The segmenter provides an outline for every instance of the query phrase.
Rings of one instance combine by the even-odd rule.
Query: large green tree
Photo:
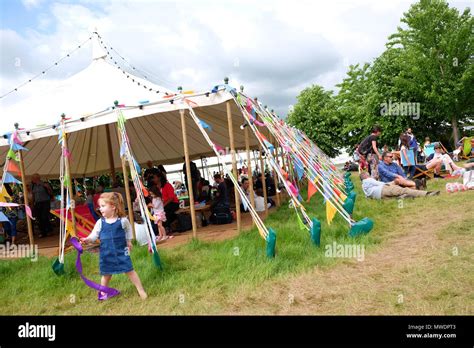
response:
[[[413,5],[400,21],[406,25],[398,28],[397,33],[390,36],[387,45],[388,51],[397,50],[399,65],[399,73],[391,76],[398,95],[418,102],[422,105],[421,125],[426,126],[427,122],[423,123],[423,119],[430,119],[434,122],[433,129],[443,129],[442,125],[451,124],[454,142],[459,139],[459,125],[463,125],[470,120],[473,114],[474,78],[473,58],[474,52],[473,18],[468,8],[461,15],[456,8],[450,8],[447,2],[439,0],[423,0]]]
[[[372,127],[376,124],[382,126],[383,132],[379,142],[393,146],[397,144],[399,134],[408,127],[412,128],[421,142],[426,135],[436,140],[456,142],[460,138],[459,129],[474,123],[474,69],[473,65],[474,53],[473,17],[468,9],[461,13],[444,1],[434,0],[422,0],[411,6],[401,19],[402,26],[397,28],[397,32],[389,37],[385,51],[370,64],[357,64],[349,67],[347,75],[338,86],[340,92],[335,96],[318,86],[305,89],[298,98],[294,113],[289,117],[293,124],[306,132],[311,132],[311,138],[331,155],[338,154],[327,145],[351,148],[369,134]],[[412,105],[409,113],[395,112],[388,105]]]
[[[327,154],[332,157],[339,154],[339,148],[343,145],[340,138],[333,136],[337,134],[342,125],[339,117],[333,112],[334,104],[331,91],[325,91],[320,85],[314,85],[303,90],[297,98],[297,103],[288,116],[288,123],[304,131],[308,136],[312,140]]]

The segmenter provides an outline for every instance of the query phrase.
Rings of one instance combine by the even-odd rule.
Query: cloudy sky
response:
[[[173,90],[180,86],[187,90],[207,90],[222,82],[223,77],[228,76],[231,84],[237,87],[242,84],[250,95],[255,96],[284,117],[302,89],[312,84],[319,84],[331,90],[342,80],[349,65],[374,60],[383,50],[387,37],[396,30],[400,18],[413,1],[384,0],[318,1],[312,0],[222,1],[94,0],[59,1],[39,0],[13,0],[0,2],[0,91],[2,95],[40,72],[88,38],[95,27],[105,40],[135,66],[146,72],[153,82]],[[84,69],[91,61],[90,43],[33,83],[0,100],[1,105],[7,106],[29,96],[37,90]],[[462,10],[468,6],[468,1],[450,1],[450,5]]]

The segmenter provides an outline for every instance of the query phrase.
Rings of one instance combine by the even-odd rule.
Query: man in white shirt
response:
[[[362,182],[362,188],[364,193],[367,198],[379,199],[388,198],[394,198],[419,197],[432,196],[439,195],[440,191],[433,191],[435,192],[417,190],[399,186],[393,183],[386,183],[373,179],[367,172],[363,172],[359,175]]]

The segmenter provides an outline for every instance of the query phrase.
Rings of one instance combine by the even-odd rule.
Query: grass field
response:
[[[66,255],[66,275],[58,277],[51,270],[51,260],[41,256],[36,263],[26,259],[0,262],[0,295],[4,301],[0,314],[71,315],[102,314],[115,315],[250,314],[474,314],[474,268],[474,191],[448,194],[444,190],[445,180],[430,180],[429,190],[440,189],[441,196],[417,199],[376,201],[364,199],[359,180],[353,174],[353,180],[358,194],[354,215],[357,220],[366,216],[374,220],[375,226],[370,234],[353,239],[347,236],[348,227],[339,216],[329,227],[325,221],[325,212],[321,197],[314,197],[308,207],[308,214],[322,220],[321,248],[312,244],[308,233],[298,229],[294,211],[285,204],[267,218],[266,223],[277,231],[277,257],[269,260],[265,254],[265,244],[255,230],[245,231],[234,239],[213,243],[196,241],[171,249],[161,250],[160,254],[165,267],[163,273],[154,267],[146,247],[133,249],[132,256],[134,265],[150,297],[145,301],[140,300],[133,286],[124,275],[114,276],[110,285],[121,290],[121,296],[99,304],[96,293],[84,284],[74,269],[75,253]],[[365,249],[364,260],[325,257],[325,245],[334,243],[361,244]],[[84,271],[87,277],[99,282],[98,255],[87,253],[83,257]]]

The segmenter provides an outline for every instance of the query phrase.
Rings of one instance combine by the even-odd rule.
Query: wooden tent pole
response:
[[[126,165],[126,160],[122,155],[121,160],[123,176],[123,182],[125,190],[126,198],[128,209],[128,213],[129,221],[132,227],[132,231],[133,239],[136,240],[136,235],[134,219],[133,208],[133,204],[131,198],[129,183],[128,177],[128,173]],[[118,122],[116,126],[119,146],[119,149],[122,144],[122,140],[119,129]],[[113,157],[112,152],[110,147],[109,156]],[[108,131],[108,135],[110,135],[110,131]],[[113,174],[115,178],[115,170]],[[107,124],[107,130],[109,129]],[[113,158],[111,163],[113,164]]]
[[[274,169],[274,182],[275,188],[276,204],[278,208],[281,204],[280,195],[278,192],[278,175]],[[277,166],[279,166],[278,157],[278,153],[277,149],[278,149],[276,140],[273,136],[274,152],[274,154]]]
[[[26,182],[24,166],[24,162],[22,152],[22,150],[21,150],[17,152],[18,154],[20,168],[21,178],[23,190],[23,197],[25,206],[29,206],[28,191],[27,185]],[[31,220],[28,214],[26,214],[27,224],[28,234],[31,248],[33,248],[34,242],[34,238],[32,224]],[[18,129],[18,124],[16,123],[14,128]]]
[[[233,128],[231,108],[230,100],[226,102],[226,107],[228,124],[230,143],[232,162],[232,166],[233,174],[238,182],[238,176],[236,160],[235,153],[235,148]],[[241,220],[240,199],[240,195],[237,187],[234,187],[235,201],[236,206],[237,224],[237,231],[240,232],[241,230]]]
[[[186,168],[187,183],[186,184],[188,189],[188,193],[190,204],[191,217],[192,221],[193,238],[197,238],[197,230],[196,215],[194,203],[194,195],[192,182],[190,162],[188,146],[187,131],[186,129],[185,110],[179,110],[181,118],[181,123],[183,140]]]
[[[116,182],[116,175],[112,148],[110,130],[110,126],[108,123],[106,126],[105,124],[107,143],[109,165],[112,176],[112,181],[114,185]],[[120,141],[120,136],[119,138],[119,143]]]
[[[261,175],[261,179],[264,197],[265,213],[266,214],[268,214],[268,200],[266,182],[265,178],[264,161],[262,155],[262,148],[260,145],[260,152],[259,150],[260,159]]]
[[[249,184],[249,189],[250,201],[251,205],[255,210],[255,201],[253,183],[252,165],[251,162],[250,151],[249,132],[248,127],[247,125],[244,129],[245,135],[245,140],[247,159],[247,164],[248,162],[247,168]],[[255,224],[255,222],[252,223]]]
[[[65,166],[66,172],[65,174],[68,180],[66,182],[71,204],[70,205],[71,209],[72,225],[74,233],[74,236],[77,236],[76,222],[75,213],[75,202],[73,192],[72,182],[72,178],[70,168],[69,156],[64,156]],[[69,134],[64,131],[64,135],[63,142],[65,148],[69,151],[68,146],[67,139],[68,135]],[[62,115],[63,119],[66,117]],[[67,203],[66,201],[66,205],[67,207]]]
[[[282,167],[285,172],[287,172],[286,163],[285,165],[285,160],[284,151],[282,147],[280,147],[281,157],[282,163]]]

